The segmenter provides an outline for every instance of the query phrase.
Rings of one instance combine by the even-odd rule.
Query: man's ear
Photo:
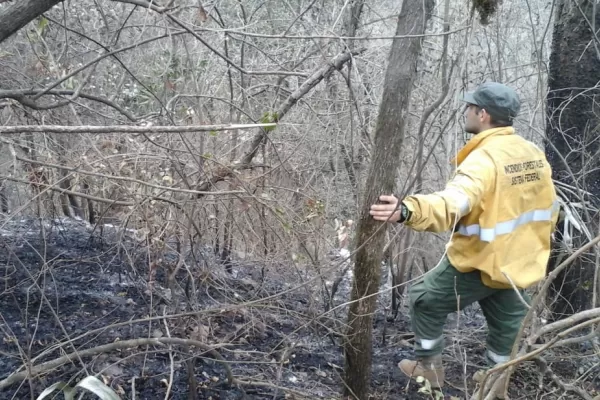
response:
[[[481,109],[481,121],[485,123],[485,122],[489,122],[491,118],[490,114],[488,113],[486,109]]]

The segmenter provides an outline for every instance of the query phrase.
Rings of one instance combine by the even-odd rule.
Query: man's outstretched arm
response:
[[[415,230],[420,231],[442,232],[451,229],[465,215],[471,212],[475,204],[479,204],[484,194],[492,189],[495,184],[495,165],[486,153],[482,151],[474,151],[459,167],[454,177],[446,186],[444,190],[425,195],[420,194],[407,196],[399,206],[397,196],[383,195],[379,200],[388,204],[375,204],[371,206],[370,213],[375,220],[394,222],[401,222]]]

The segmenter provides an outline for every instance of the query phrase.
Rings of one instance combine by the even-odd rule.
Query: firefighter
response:
[[[551,169],[544,152],[533,143],[516,134],[512,124],[520,109],[520,99],[513,89],[500,83],[488,82],[463,96],[466,132],[474,135],[459,152],[452,162],[457,171],[443,190],[429,194],[409,195],[401,200],[394,195],[381,195],[379,204],[371,205],[370,213],[375,220],[401,223],[417,231],[439,232],[453,230],[441,262],[409,289],[411,325],[415,335],[415,360],[402,360],[398,365],[401,371],[410,377],[425,377],[434,388],[441,388],[445,382],[441,354],[444,346],[443,329],[447,315],[478,301],[487,322],[486,360],[492,365],[508,361],[517,334],[527,310],[525,303],[530,301],[525,289],[540,281],[545,275],[551,247],[551,236],[558,217],[558,200],[553,183]],[[503,398],[503,393],[496,393],[496,397]]]

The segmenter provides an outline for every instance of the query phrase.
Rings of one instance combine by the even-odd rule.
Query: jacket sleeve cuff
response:
[[[406,220],[402,220],[398,221],[408,226],[411,226],[411,221],[414,221],[415,217],[415,208],[413,204],[412,205],[410,201],[403,200],[401,204],[404,207],[408,210],[408,214]]]

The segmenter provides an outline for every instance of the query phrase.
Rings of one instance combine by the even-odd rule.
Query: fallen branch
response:
[[[534,359],[540,370],[540,374],[549,376],[552,381],[558,386],[566,392],[570,392],[574,393],[578,395],[582,398],[586,400],[595,400],[584,390],[574,385],[563,382],[560,378],[549,366],[546,360],[542,356]]]
[[[576,259],[600,242],[600,235],[594,238],[574,252],[565,260],[560,263],[546,278],[542,287],[536,296],[533,298],[532,303],[528,311],[521,324],[520,329],[515,339],[514,345],[511,354],[511,358],[513,359],[517,356],[519,343],[523,337],[525,330],[530,324],[536,313],[541,301],[546,298],[546,294],[555,278]],[[506,381],[507,386],[510,379],[511,371],[509,369]]]
[[[596,331],[586,335],[567,339],[562,340],[556,343],[554,347],[565,347],[590,341],[596,338],[600,337],[600,331]]]
[[[315,397],[313,394],[305,393],[292,389],[286,387],[280,386],[266,382],[236,380],[235,383],[238,385],[248,386],[263,387],[278,390],[284,391],[304,399],[314,399]]]
[[[264,123],[260,124],[240,124],[218,125],[197,125],[175,126],[132,126],[126,125],[104,126],[72,126],[50,125],[33,125],[11,126],[0,126],[0,134],[35,133],[64,133],[69,134],[78,133],[104,134],[115,133],[129,133],[133,134],[152,133],[185,133],[204,132],[234,130],[257,128],[273,128],[278,125],[275,123]]]
[[[235,384],[235,379],[229,366],[216,349],[196,340],[177,338],[143,338],[137,339],[119,341],[76,352],[71,353],[53,360],[45,362],[36,366],[32,366],[29,370],[13,373],[0,382],[0,390],[4,390],[13,384],[28,378],[33,378],[43,373],[72,361],[80,357],[86,357],[118,350],[150,345],[170,345],[168,344],[180,345],[195,346],[211,354],[224,368],[226,372],[229,386]]]
[[[593,324],[600,322],[600,317],[598,317],[581,323],[563,331],[557,334],[548,342],[536,349],[520,356],[505,363],[500,364],[488,370],[483,378],[481,386],[486,389],[486,383],[488,379],[492,374],[499,373],[507,374],[505,384],[507,385],[510,378],[511,368],[516,366],[522,362],[534,359],[546,350],[552,347],[563,338],[568,336],[572,333]],[[486,392],[485,390],[481,390],[477,397],[475,394],[472,399],[476,399],[483,400]],[[496,391],[493,387],[492,390],[485,398],[487,400],[489,396],[494,394]],[[502,373],[506,368],[508,371]],[[498,382],[493,384],[495,387]]]
[[[548,290],[551,284],[562,271],[569,266],[571,262],[572,262],[588,250],[600,242],[600,235],[599,235],[574,252],[565,260],[556,267],[547,277],[542,287],[535,298],[533,300],[530,308],[521,325],[520,330],[515,340],[515,346],[510,357],[515,357],[517,350],[517,344],[523,336],[524,331],[533,317],[540,303],[545,297]]]
[[[558,329],[567,328],[582,320],[596,317],[600,317],[600,307],[593,309],[582,311],[562,320],[549,324],[543,327],[529,338],[530,342],[533,343],[541,336],[548,333]]]
[[[483,381],[480,388],[473,393],[471,400],[478,399],[482,399],[483,393],[488,393],[484,400],[496,400],[496,394],[500,390],[504,390],[504,388],[501,388],[503,378],[509,379],[509,370],[496,373],[491,379],[486,379],[491,375],[486,374]]]

